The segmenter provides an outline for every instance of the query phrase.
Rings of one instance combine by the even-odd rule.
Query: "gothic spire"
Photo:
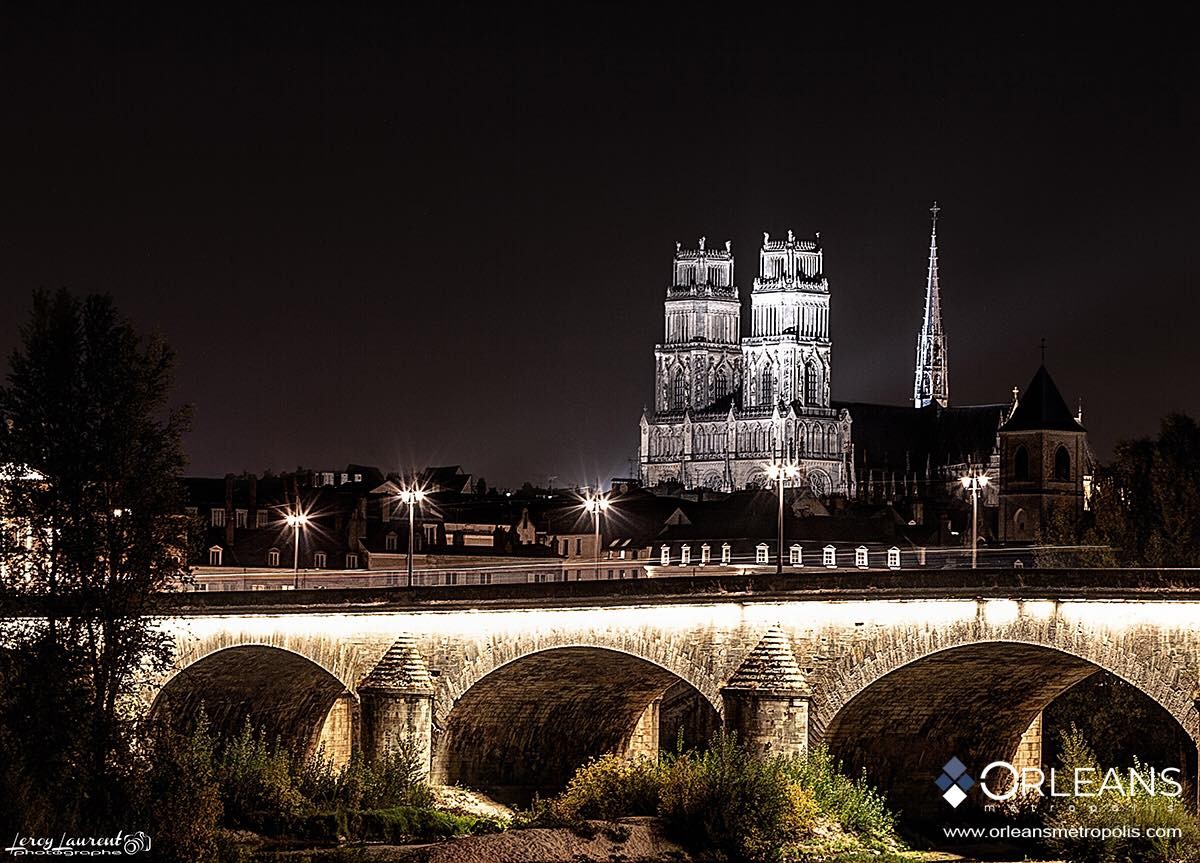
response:
[[[931,241],[923,324],[918,338],[914,390],[914,403],[919,409],[935,402],[944,407],[948,404],[948,375],[945,338],[942,327],[940,291],[938,277],[936,223],[940,208],[935,201],[930,211],[932,215]]]

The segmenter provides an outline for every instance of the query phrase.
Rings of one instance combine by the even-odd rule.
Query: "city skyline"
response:
[[[559,41],[564,22],[482,13],[456,27],[417,16],[398,32],[386,14],[306,32],[247,13],[237,37],[179,11],[133,22],[81,15],[63,36],[35,16],[12,23],[26,38],[6,51],[14,132],[0,146],[17,171],[0,209],[0,351],[10,352],[36,286],[111,293],[139,328],[163,334],[177,350],[176,400],[196,405],[195,429],[186,440],[193,474],[339,466],[350,460],[396,469],[452,461],[500,486],[555,477],[559,486],[624,474],[638,447],[633,424],[653,393],[648,359],[662,336],[661,305],[675,242],[732,243],[744,309],[761,232],[822,235],[832,299],[833,399],[903,404],[910,399],[928,256],[928,207],[939,201],[939,260],[953,405],[1004,401],[1033,377],[1046,338],[1046,361],[1072,407],[1082,397],[1085,423],[1102,460],[1118,438],[1151,434],[1168,410],[1196,411],[1200,383],[1175,371],[1200,363],[1200,349],[1185,335],[1197,309],[1189,204],[1200,184],[1187,156],[1197,139],[1187,55],[1134,47],[1118,56],[1075,46],[1066,64],[1023,38],[969,49],[832,40],[826,50],[750,51],[736,33],[712,35],[712,51],[694,52],[688,22],[654,22],[613,53],[601,30],[569,30],[571,52]]]

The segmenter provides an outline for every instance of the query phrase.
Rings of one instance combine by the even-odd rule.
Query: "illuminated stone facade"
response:
[[[728,242],[721,251],[708,249],[702,237],[696,249],[676,248],[672,281],[665,298],[665,340],[655,348],[655,409],[642,417],[640,431],[640,464],[643,483],[652,487],[672,484],[729,491],[765,483],[765,464],[783,458],[799,464],[801,479],[816,495],[850,494],[853,486],[849,413],[830,404],[829,282],[825,276],[819,237],[799,239],[789,230],[785,240],[764,235],[751,297],[751,335],[741,337],[740,299],[734,279],[734,258]]]

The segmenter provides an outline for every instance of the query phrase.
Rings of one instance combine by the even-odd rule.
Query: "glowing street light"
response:
[[[600,515],[609,508],[610,503],[606,495],[599,495],[585,499],[583,506],[584,510],[592,514],[594,521],[595,561],[595,578],[599,580],[600,559]]]
[[[971,492],[972,502],[972,533],[971,566],[973,570],[977,567],[978,525],[978,499],[980,491],[988,485],[989,479],[986,473],[972,473],[962,477],[961,482],[964,489]]]
[[[795,464],[781,461],[768,464],[766,468],[766,473],[771,480],[777,481],[778,495],[778,523],[777,536],[778,540],[777,559],[777,575],[782,575],[782,564],[784,548],[784,487],[785,479],[794,479],[799,476],[799,467]]]
[[[407,559],[407,586],[411,588],[414,582],[413,573],[414,518],[415,507],[425,499],[425,493],[419,489],[405,489],[400,492],[399,496],[402,502],[408,505],[408,536]]]
[[[301,528],[305,527],[309,524],[309,519],[307,515],[298,511],[297,513],[288,513],[285,518],[286,524],[294,529],[294,549],[293,572],[294,576],[293,585],[294,589],[299,587],[298,564],[298,557],[299,541]]]

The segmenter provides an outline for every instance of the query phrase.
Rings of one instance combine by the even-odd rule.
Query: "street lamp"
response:
[[[778,530],[777,575],[782,575],[782,564],[784,548],[784,487],[785,479],[795,479],[799,474],[799,467],[793,463],[782,462],[768,464],[766,470],[768,476],[772,481],[777,481],[778,495]]]
[[[986,473],[972,473],[962,477],[961,482],[964,489],[971,492],[972,502],[972,532],[971,569],[977,568],[978,522],[978,502],[979,492],[988,485],[989,479]]]
[[[583,506],[585,510],[593,515],[594,525],[595,555],[595,578],[599,580],[600,559],[600,515],[609,508],[610,504],[607,496],[603,495],[586,498]]]
[[[293,571],[294,575],[293,588],[299,588],[298,563],[299,536],[301,528],[307,526],[309,520],[306,514],[302,513],[289,513],[286,517],[286,524],[294,529],[294,556]]]
[[[407,489],[400,492],[400,498],[408,507],[408,536],[407,559],[407,584],[410,589],[413,585],[413,556],[414,534],[414,514],[415,506],[425,499],[425,493],[419,489]]]

